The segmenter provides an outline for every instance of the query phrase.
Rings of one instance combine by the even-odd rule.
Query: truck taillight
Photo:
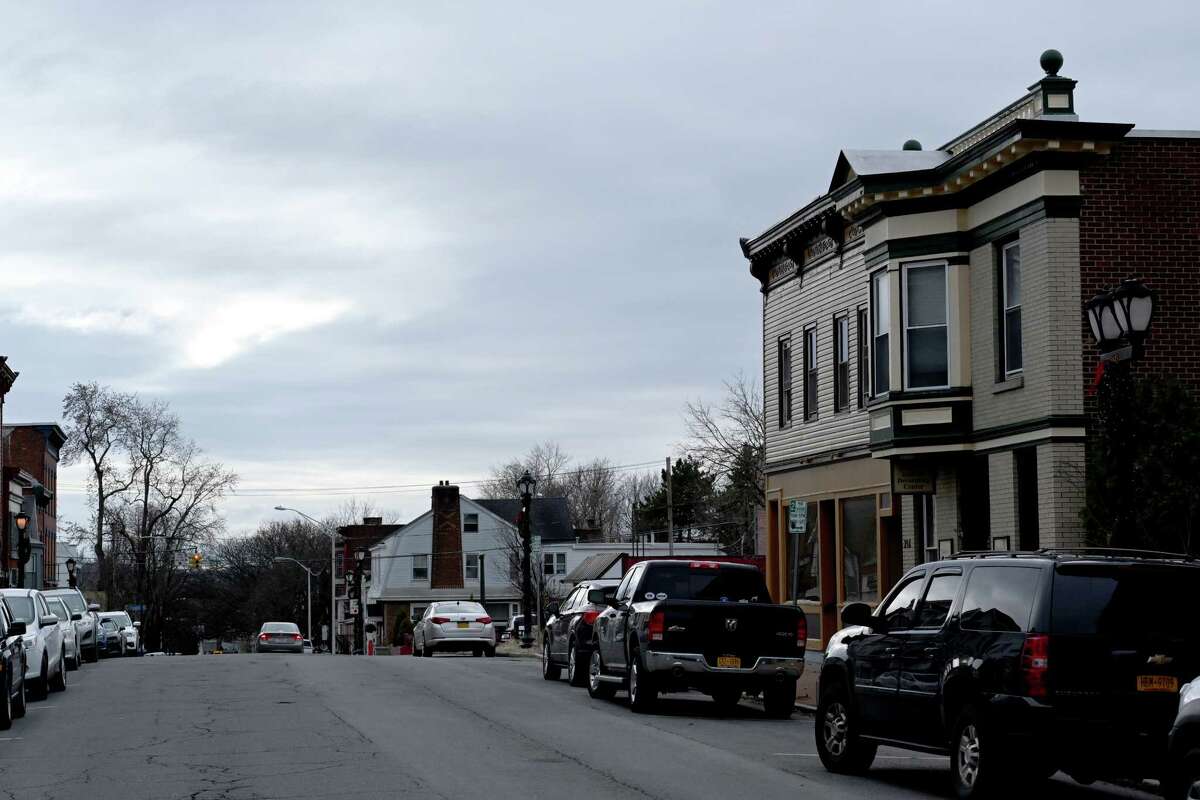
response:
[[[1044,699],[1049,695],[1047,678],[1049,663],[1049,645],[1050,637],[1043,634],[1031,634],[1026,636],[1021,653],[1021,669],[1026,695],[1030,697]]]
[[[593,610],[583,612],[582,617],[583,624],[593,625],[601,612]]]
[[[797,620],[796,637],[796,646],[802,649],[806,647],[807,633],[807,620],[805,615],[801,614]]]
[[[660,641],[664,639],[665,625],[665,613],[662,611],[653,611],[649,619],[648,630],[649,639],[652,641]]]

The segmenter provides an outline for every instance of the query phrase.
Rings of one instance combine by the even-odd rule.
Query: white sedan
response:
[[[52,614],[42,593],[33,589],[0,589],[0,595],[14,620],[26,623],[26,632],[22,639],[26,657],[26,679],[35,697],[44,698],[50,690],[63,691],[66,687],[66,668],[65,645],[58,618]]]
[[[46,601],[51,613],[58,617],[64,645],[64,653],[67,669],[71,671],[77,670],[82,663],[82,652],[75,624],[77,619],[82,619],[82,615],[72,613],[62,598],[53,596],[47,596]]]
[[[495,656],[496,636],[492,619],[481,604],[468,601],[444,601],[431,604],[415,627],[413,634],[413,655],[418,656],[432,656],[435,651],[471,651],[477,657],[485,654],[489,657]]]

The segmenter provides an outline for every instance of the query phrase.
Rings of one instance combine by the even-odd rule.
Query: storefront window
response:
[[[787,533],[787,546],[785,572],[787,578],[786,591],[789,602],[792,598],[792,586],[796,587],[796,597],[801,601],[820,601],[818,503],[801,503],[800,508],[805,510],[806,520],[803,534]]]
[[[879,598],[876,500],[875,495],[841,500],[842,539],[843,549],[843,582],[846,601],[877,602]]]

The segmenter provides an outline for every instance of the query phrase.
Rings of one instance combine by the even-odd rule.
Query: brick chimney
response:
[[[459,487],[452,485],[446,480],[433,487],[432,494],[432,508],[433,516],[431,588],[462,588],[464,584],[462,544],[462,533],[460,517]]]
[[[382,525],[382,517],[376,516],[365,516],[363,519],[363,525]]]

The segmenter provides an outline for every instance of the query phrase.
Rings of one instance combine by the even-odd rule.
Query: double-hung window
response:
[[[412,577],[413,581],[423,581],[429,579],[429,557],[426,553],[421,555],[414,555],[412,559]]]
[[[464,515],[463,528],[464,533],[477,533],[479,530],[479,513],[468,513]]]
[[[889,341],[890,319],[890,285],[887,270],[882,270],[871,276],[872,336],[871,348],[872,362],[872,383],[873,397],[888,393],[890,389],[890,362]]]
[[[816,328],[812,327],[804,331],[804,419],[808,421],[816,418],[817,414],[817,359]]]
[[[834,319],[834,350],[835,356],[834,367],[835,411],[842,411],[848,409],[850,404],[849,391],[850,346],[849,341],[849,316],[842,316]]]
[[[1004,247],[1001,252],[1002,316],[1002,372],[1004,377],[1020,372],[1023,366],[1022,349],[1021,305],[1021,259],[1019,242],[1015,242]]]
[[[790,338],[781,338],[778,343],[778,359],[777,363],[778,379],[779,427],[786,427],[792,421],[792,365],[791,342]]]
[[[904,269],[904,349],[906,388],[915,389],[944,387],[948,385],[947,271],[945,262],[907,264]]]
[[[543,553],[543,574],[546,576],[561,576],[566,574],[566,553]]]
[[[857,376],[857,406],[861,409],[865,407],[870,396],[869,353],[869,323],[867,309],[859,309],[856,316],[857,358],[856,370]]]

